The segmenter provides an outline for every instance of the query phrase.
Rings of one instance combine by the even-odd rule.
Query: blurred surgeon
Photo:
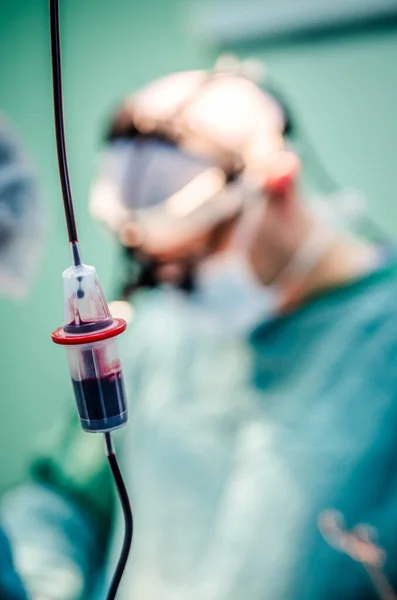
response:
[[[394,252],[384,246],[371,245],[331,225],[317,215],[301,188],[301,162],[287,143],[292,124],[287,109],[270,89],[260,88],[246,73],[226,66],[211,72],[182,72],[160,79],[124,101],[112,120],[92,191],[91,212],[114,232],[125,252],[118,270],[125,307],[135,314],[124,340],[124,366],[129,389],[130,423],[118,437],[123,470],[132,499],[135,523],[132,555],[119,596],[120,600],[371,600],[397,589],[397,361],[397,264]],[[81,433],[74,415],[68,428],[59,429],[32,466],[31,481],[7,497],[4,513],[20,572],[34,600],[79,600],[92,597],[120,551],[122,533],[100,437]]]
[[[43,214],[37,180],[32,168],[16,137],[0,113],[0,298],[17,299],[25,294],[34,273],[40,247],[43,221]],[[16,572],[9,542],[0,522],[0,599],[5,600],[26,600],[27,596]]]

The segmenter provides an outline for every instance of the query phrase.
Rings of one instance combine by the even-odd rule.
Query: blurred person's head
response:
[[[30,281],[36,269],[43,230],[43,211],[36,177],[18,139],[0,114],[0,297],[21,297],[27,292]]]
[[[240,305],[251,302],[253,314],[269,301],[268,290],[295,275],[304,279],[331,245],[331,239],[302,200],[298,183],[301,165],[298,156],[287,149],[287,137],[291,127],[288,109],[274,94],[261,88],[242,72],[227,69],[210,72],[200,71],[177,73],[156,81],[125,101],[114,116],[107,137],[107,145],[93,189],[91,207],[93,214],[113,230],[129,253],[144,266],[138,278],[143,286],[167,282],[188,290],[197,288],[222,302],[229,302],[233,294]]]

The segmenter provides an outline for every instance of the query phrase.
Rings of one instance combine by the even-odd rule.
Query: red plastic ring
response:
[[[78,345],[98,342],[118,336],[125,331],[127,325],[125,320],[120,318],[113,318],[113,324],[105,329],[95,332],[80,334],[72,334],[65,332],[63,327],[57,328],[52,334],[52,338],[53,342],[59,345]]]

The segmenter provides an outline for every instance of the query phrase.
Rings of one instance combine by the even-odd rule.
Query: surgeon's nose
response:
[[[130,222],[124,226],[119,235],[120,241],[122,244],[128,248],[137,248],[141,246],[143,241],[143,235],[142,228],[138,224],[133,222]]]

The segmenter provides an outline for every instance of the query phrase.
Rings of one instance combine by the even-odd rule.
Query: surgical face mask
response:
[[[205,260],[197,269],[197,290],[193,299],[195,306],[205,312],[213,327],[234,334],[246,335],[260,324],[270,321],[276,317],[282,304],[283,286],[292,279],[304,278],[318,263],[330,246],[335,236],[317,225],[313,228],[274,282],[270,285],[265,286],[260,283],[252,269],[248,258],[247,243],[250,240],[260,217],[258,206],[250,212],[249,219],[243,219],[243,225],[238,227],[236,238],[229,251],[215,255]]]
[[[263,218],[266,202],[265,198],[261,194],[248,204],[237,226],[227,251],[215,254],[201,262],[197,268],[196,275],[196,290],[192,298],[195,306],[207,315],[208,320],[213,328],[227,331],[233,334],[243,334],[247,333],[260,323],[274,317],[277,311],[277,294],[275,288],[270,286],[263,286],[257,279],[251,267],[248,257],[250,244],[257,225]]]
[[[209,324],[212,328],[235,334],[247,334],[260,323],[270,320],[277,314],[278,294],[274,287],[261,285],[256,278],[245,255],[234,252],[228,252],[216,255],[206,260],[198,267],[196,277],[196,290],[192,297],[193,305],[205,314]]]

